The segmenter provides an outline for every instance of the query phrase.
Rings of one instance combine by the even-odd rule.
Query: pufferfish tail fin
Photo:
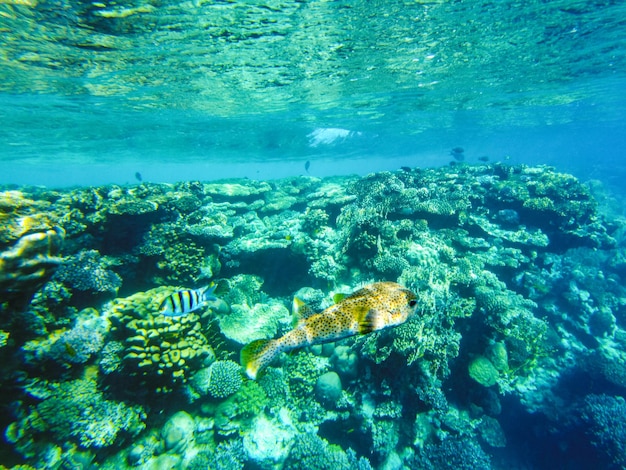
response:
[[[375,309],[369,309],[365,314],[359,322],[359,334],[366,334],[383,329],[387,326],[387,322],[383,312],[379,310]]]
[[[240,362],[249,378],[255,380],[259,372],[273,361],[280,352],[280,349],[277,347],[276,340],[259,339],[248,344],[240,351]]]

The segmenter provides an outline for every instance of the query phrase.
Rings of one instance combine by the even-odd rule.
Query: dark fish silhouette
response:
[[[406,172],[410,172],[411,170],[411,168],[406,166],[401,166],[400,169]]]
[[[464,150],[463,148],[459,147],[455,147],[450,151],[450,155],[455,159],[458,161],[462,161],[465,159]]]
[[[135,178],[140,182],[142,181],[142,177],[141,173],[137,172],[135,174]]]
[[[309,173],[310,163],[311,162],[307,160],[304,166],[306,172]]]
[[[487,162],[489,161],[489,157],[485,155],[486,156],[481,156],[477,159],[482,162]]]

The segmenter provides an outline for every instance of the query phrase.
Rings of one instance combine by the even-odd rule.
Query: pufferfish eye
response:
[[[413,299],[409,301],[409,306],[412,307],[416,306],[417,302],[417,300]]]

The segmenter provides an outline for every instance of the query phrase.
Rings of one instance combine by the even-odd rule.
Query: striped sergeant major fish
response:
[[[163,300],[159,308],[159,313],[166,316],[175,317],[182,316],[201,308],[205,306],[209,301],[218,300],[213,294],[217,284],[212,283],[211,285],[195,290],[190,289],[180,290],[173,293]]]

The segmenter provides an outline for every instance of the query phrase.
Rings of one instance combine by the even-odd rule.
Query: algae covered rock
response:
[[[339,375],[335,372],[331,371],[323,374],[318,378],[315,387],[315,395],[318,401],[327,408],[335,408],[342,396],[342,384]]]
[[[254,462],[262,468],[267,468],[280,467],[289,454],[291,446],[294,441],[296,434],[296,429],[286,409],[281,409],[275,418],[270,419],[264,414],[260,414],[252,421],[250,430],[243,436],[244,448],[249,459]]]
[[[496,384],[498,377],[498,371],[491,362],[490,360],[483,356],[478,356],[469,363],[469,373],[470,377],[481,385],[488,387]]]
[[[115,299],[111,304],[107,313],[112,325],[111,331],[114,337],[124,345],[123,362],[125,371],[146,381],[157,392],[165,393],[188,380],[192,372],[208,365],[215,359],[213,350],[204,334],[200,316],[195,312],[179,317],[162,316],[158,311],[159,306],[163,299],[176,290],[175,288],[161,287],[120,299]]]
[[[180,411],[176,413],[166,422],[161,431],[161,435],[166,449],[179,453],[187,447],[193,439],[195,427],[194,419],[187,413],[183,411]]]

